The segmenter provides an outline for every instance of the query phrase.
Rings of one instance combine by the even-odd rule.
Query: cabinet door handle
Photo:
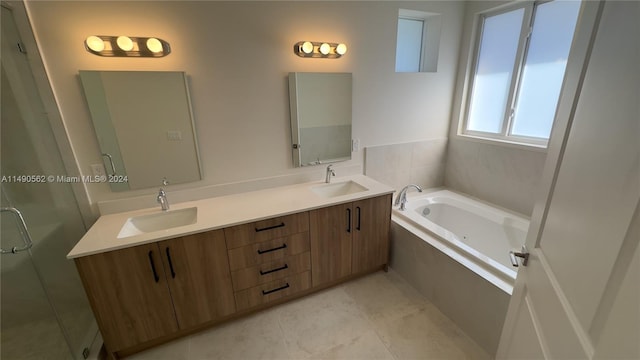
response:
[[[358,205],[358,207],[356,207],[357,211],[357,223],[356,230],[360,231],[361,229],[361,209]]]
[[[151,268],[153,273],[154,279],[156,283],[159,282],[159,277],[156,271],[156,270],[153,258],[153,251],[149,251],[148,255],[150,263]]]
[[[255,232],[260,232],[274,229],[286,226],[284,222],[280,223],[280,224],[267,227],[263,228],[255,228]]]
[[[281,246],[266,250],[257,250],[257,253],[261,255],[262,254],[287,248],[286,242],[285,244],[284,242]]]
[[[264,275],[275,272],[283,270],[288,269],[288,265],[286,264],[284,264],[284,266],[277,268],[265,271],[259,270],[260,275]]]
[[[174,270],[171,258],[169,246],[168,248],[167,246],[166,250],[166,254],[168,262],[169,265],[172,278],[175,278],[175,274],[176,275]]]
[[[347,228],[346,230],[349,234],[351,231],[351,209],[349,208],[346,209],[347,213]]]
[[[263,290],[262,291],[263,296],[268,294],[282,290],[283,290],[290,287],[289,283],[284,284],[286,285],[270,290],[267,291]]]

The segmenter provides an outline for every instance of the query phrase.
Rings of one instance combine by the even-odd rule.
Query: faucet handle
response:
[[[169,185],[169,181],[165,178],[167,177],[163,177],[162,181],[162,185],[165,186]]]

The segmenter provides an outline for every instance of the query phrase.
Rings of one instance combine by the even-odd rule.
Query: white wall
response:
[[[475,14],[508,3],[507,1],[471,1],[466,5],[464,20],[464,28],[462,36],[460,56],[447,153],[444,181],[445,186],[526,215],[530,216],[533,210],[535,190],[540,179],[547,153],[540,149],[529,148],[522,146],[505,145],[494,142],[472,140],[458,135],[458,125],[461,114],[460,109],[463,100],[467,69],[470,65],[470,50]]]
[[[171,186],[168,191],[219,186],[212,194],[234,191],[224,185],[250,182],[258,188],[263,178],[300,178],[301,174],[320,179],[324,168],[292,168],[287,83],[287,72],[353,72],[353,137],[360,139],[361,147],[447,137],[464,7],[464,2],[441,1],[401,2],[391,1],[357,2],[214,2],[206,1],[186,2],[86,2],[34,1],[26,3],[34,30],[80,170],[85,175],[90,174],[90,164],[102,162],[78,76],[78,70],[181,70],[188,74],[205,180],[196,183]],[[437,73],[394,73],[396,25],[399,8],[441,13],[443,26]],[[148,59],[102,58],[84,51],[83,42],[87,35],[103,35],[157,36],[170,42],[173,51],[168,57]],[[301,40],[344,42],[349,46],[348,54],[337,60],[299,58],[292,52],[293,44]],[[86,184],[86,190],[95,211],[97,201],[144,196],[150,206],[154,206],[154,189],[112,194],[106,184]],[[352,161],[338,165],[336,171],[341,176],[341,167],[362,172],[363,152],[357,152]]]

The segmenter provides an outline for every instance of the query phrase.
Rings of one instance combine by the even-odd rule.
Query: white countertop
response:
[[[323,184],[323,180],[275,188],[180,203],[171,205],[170,211],[193,207],[197,207],[197,220],[194,224],[122,238],[117,237],[122,227],[129,218],[162,212],[159,206],[151,208],[102,216],[97,221],[81,239],[66,257],[70,259],[115,250],[191,234],[198,233],[300,212],[377,196],[393,193],[395,189],[362,175],[356,175],[337,178],[332,178],[331,183],[339,183],[351,180],[367,188],[367,190],[351,194],[326,198],[316,194],[310,188]],[[171,204],[171,192],[166,195]]]

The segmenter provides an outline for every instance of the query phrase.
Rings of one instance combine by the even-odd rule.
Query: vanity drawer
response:
[[[224,229],[227,247],[228,249],[232,249],[247,245],[283,237],[297,233],[309,231],[309,219],[308,212],[304,212],[260,221],[248,224],[238,225]]]
[[[292,256],[279,260],[262,264],[257,266],[238,270],[231,273],[234,290],[238,291],[246,289],[265,283],[296,274],[311,270],[310,252],[304,253]]]
[[[294,275],[251,288],[239,291],[235,293],[236,306],[238,311],[244,310],[256,306],[309,289],[311,286],[311,273],[309,271]]]
[[[309,232],[302,232],[285,237],[228,250],[229,261],[231,271],[237,270],[250,267],[285,258],[285,257],[310,251]]]

